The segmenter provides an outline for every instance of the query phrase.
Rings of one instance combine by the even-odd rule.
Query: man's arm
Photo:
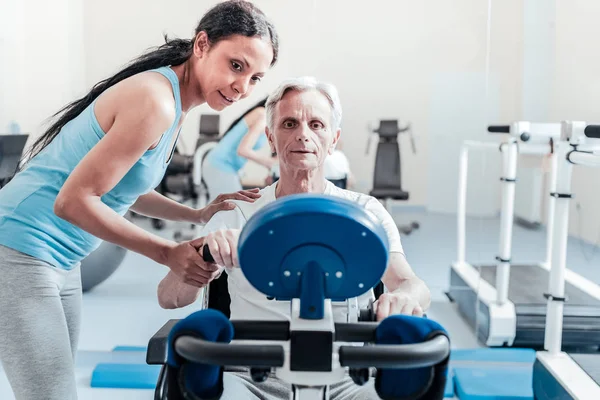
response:
[[[186,284],[173,273],[170,270],[163,280],[159,283],[157,292],[158,296],[158,302],[161,308],[168,309],[172,309],[184,307],[193,303],[198,299],[202,288]]]
[[[198,299],[202,288],[192,286],[185,283],[176,275],[171,272],[169,272],[158,285],[157,292],[159,305],[165,309],[172,309],[184,307],[193,303]],[[205,238],[209,233],[217,231],[221,229],[237,229],[242,223],[242,216],[237,206],[235,210],[222,211],[215,214],[202,229],[201,236]]]
[[[393,293],[404,294],[417,301],[422,311],[426,311],[430,307],[431,297],[430,291],[426,285],[421,279],[417,277],[403,254],[396,252],[391,252],[389,259],[388,266],[382,278],[382,280],[389,293]]]

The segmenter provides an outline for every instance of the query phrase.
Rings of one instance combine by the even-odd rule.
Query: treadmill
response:
[[[600,167],[600,155],[596,152],[600,151],[600,125],[588,125],[583,122],[565,122],[562,129],[563,135],[556,148],[557,166],[555,193],[557,198],[554,210],[555,228],[552,242],[553,258],[547,306],[548,317],[546,321],[544,351],[537,351],[533,371],[533,390],[535,399],[542,400],[600,399],[600,353],[584,354],[568,354],[562,351],[563,341],[561,335],[564,329],[563,315],[568,309],[565,299],[568,295],[565,280],[569,209],[571,194],[571,178],[573,165],[583,165],[591,167]]]
[[[489,347],[504,346],[542,348],[544,342],[547,302],[552,254],[552,240],[554,221],[556,166],[555,143],[560,139],[561,123],[538,123],[521,121],[505,126],[488,126],[488,132],[509,134],[502,143],[466,141],[461,151],[458,211],[458,260],[451,265],[450,287],[447,293],[450,300],[456,303],[460,313],[475,331],[479,340]],[[499,253],[495,262],[484,265],[473,265],[465,261],[466,190],[468,154],[469,149],[501,151],[503,163],[501,220]],[[549,181],[551,196],[548,203],[548,215],[546,261],[532,264],[513,264],[511,258],[511,248],[517,163],[519,154],[538,155],[551,155],[552,165]],[[563,337],[565,346],[577,348],[600,345],[600,290],[596,284],[567,269],[565,275],[567,300],[564,309]]]
[[[29,134],[12,134],[10,135],[0,135],[0,188],[4,186],[14,175],[16,172],[26,144]]]

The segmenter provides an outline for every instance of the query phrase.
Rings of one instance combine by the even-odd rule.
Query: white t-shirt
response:
[[[228,275],[228,284],[231,300],[230,311],[232,320],[290,320],[290,301],[269,300],[266,295],[254,288],[245,277],[240,268],[229,268],[225,270]],[[260,190],[261,197],[253,203],[239,201],[235,201],[237,207],[232,210],[217,212],[201,230],[200,235],[204,236],[212,232],[223,229],[242,229],[252,215],[266,205],[276,200],[275,193],[277,182]],[[397,227],[391,216],[377,199],[371,196],[339,188],[328,181],[324,194],[340,197],[357,203],[373,213],[381,222],[387,234],[390,252],[396,252],[403,253],[400,237]],[[333,302],[334,322],[347,322],[347,302]],[[366,308],[370,299],[374,297],[372,289],[358,298],[359,308]]]
[[[324,175],[326,179],[336,180],[343,179],[348,177],[350,173],[350,167],[349,162],[347,158],[343,152],[339,150],[335,150],[332,154],[326,157],[323,165],[324,169]]]

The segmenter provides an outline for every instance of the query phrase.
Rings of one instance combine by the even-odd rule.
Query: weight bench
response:
[[[285,197],[264,207],[249,220],[241,232],[238,245],[240,267],[249,282],[265,295],[290,304],[291,318],[284,321],[229,320],[222,312],[212,309],[200,310],[181,320],[170,320],[150,339],[147,355],[147,364],[163,364],[155,393],[155,399],[165,400],[196,399],[218,399],[223,391],[223,375],[229,365],[249,367],[252,380],[262,381],[274,375],[290,384],[292,399],[329,399],[329,385],[343,380],[347,372],[358,386],[366,383],[375,371],[375,390],[382,399],[411,399],[434,400],[443,398],[450,352],[449,338],[443,327],[428,318],[399,315],[391,316],[380,322],[373,322],[372,311],[358,310],[356,298],[379,283],[387,265],[389,251],[386,233],[374,216],[350,201],[329,196],[303,194]],[[333,301],[344,301],[359,322],[333,322],[332,307]],[[253,341],[270,341],[266,343],[246,344]],[[204,247],[204,258],[211,258]],[[235,341],[244,340],[244,345]]]
[[[390,200],[398,200],[405,201],[409,199],[409,192],[403,190],[401,183],[401,158],[398,139],[399,134],[410,130],[410,126],[399,128],[398,120],[381,120],[378,128],[372,130],[372,132],[378,134],[379,140],[377,147],[373,180],[373,187],[369,194],[377,199],[382,200],[387,211],[391,214],[389,203]],[[415,229],[419,229],[419,223],[414,221],[407,225],[397,227],[403,234],[409,234]],[[414,145],[414,141],[412,141],[413,152],[416,152]],[[370,146],[368,144],[367,151]]]

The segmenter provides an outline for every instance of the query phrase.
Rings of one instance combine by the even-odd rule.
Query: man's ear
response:
[[[265,127],[265,133],[267,137],[270,148],[271,154],[276,154],[276,150],[273,138],[273,136],[268,127]]]
[[[330,147],[329,146],[328,154],[330,155],[333,153],[338,142],[341,134],[341,129],[338,128],[335,134],[334,135],[332,143]]]
[[[210,47],[210,42],[207,35],[205,31],[200,31],[196,36],[193,48],[193,52],[196,57],[202,58],[208,51]]]

